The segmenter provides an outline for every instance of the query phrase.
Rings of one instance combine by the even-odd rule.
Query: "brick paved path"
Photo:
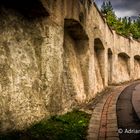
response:
[[[119,140],[118,128],[117,119],[116,110],[116,106],[118,98],[121,93],[129,84],[126,85],[118,86],[114,88],[114,90],[110,93],[104,96],[103,97],[96,105],[93,110],[92,116],[90,121],[89,126],[87,140]]]

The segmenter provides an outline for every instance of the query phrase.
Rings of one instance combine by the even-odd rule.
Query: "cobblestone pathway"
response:
[[[118,126],[116,110],[116,105],[119,97],[122,92],[126,87],[130,85],[131,84],[125,84],[127,85],[117,86],[113,89],[113,91],[108,94],[104,96],[103,97],[95,106],[93,110],[93,111],[89,126],[87,139],[90,140],[120,140],[118,130]]]

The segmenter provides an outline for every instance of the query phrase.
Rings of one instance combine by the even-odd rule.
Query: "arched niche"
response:
[[[130,59],[129,55],[123,52],[122,52],[118,54],[118,67],[117,65],[118,72],[117,70],[118,78],[119,78],[118,81],[121,82],[129,81],[130,77]]]
[[[113,54],[111,49],[109,47],[108,49],[108,53],[107,51],[108,55],[108,84],[111,84],[112,82],[112,58],[113,60],[112,56]]]
[[[134,79],[140,79],[140,55],[135,55],[134,58]]]
[[[89,59],[88,52],[88,37],[84,28],[79,22],[73,19],[65,19],[64,22],[64,46],[63,44],[64,50],[64,68],[65,74],[63,74],[63,79],[65,79],[64,85],[65,89],[69,89],[68,90],[64,92],[68,95],[67,98],[67,100],[74,100],[75,97],[77,102],[81,102],[86,99],[86,94],[84,94],[88,92],[88,63]],[[73,99],[71,99],[71,94],[73,94]]]
[[[94,52],[95,68],[95,79],[96,83],[97,91],[101,91],[104,87],[104,84],[105,80],[104,82],[105,76],[105,56],[104,58],[105,53],[105,49],[102,42],[99,38],[95,38],[94,43]]]
[[[139,60],[140,60],[140,55],[136,55],[135,54],[134,59]]]
[[[131,57],[129,55],[124,52],[122,52],[118,54],[118,56],[123,57],[125,59],[129,59]]]
[[[88,40],[88,36],[83,26],[77,21],[73,19],[66,19],[65,18],[64,23],[65,30],[67,30],[71,37],[75,40]]]

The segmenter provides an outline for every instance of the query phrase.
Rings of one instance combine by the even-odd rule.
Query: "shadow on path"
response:
[[[120,140],[140,140],[140,121],[137,116],[137,115],[134,110],[132,103],[132,94],[135,89],[136,85],[140,83],[136,83],[134,84],[133,84],[124,89],[120,95],[118,100],[117,103],[117,113],[118,127],[120,132],[119,134]]]

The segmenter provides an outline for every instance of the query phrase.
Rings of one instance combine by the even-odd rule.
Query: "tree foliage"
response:
[[[106,14],[110,11],[113,11],[113,9],[112,5],[110,1],[104,1],[101,7],[101,12],[105,14]]]
[[[107,1],[104,1],[101,7],[101,11],[102,13],[105,17],[107,22],[112,29],[116,30],[116,32],[127,37],[131,36],[136,39],[140,39],[140,16],[138,16],[138,18],[134,20],[130,17],[128,17],[118,18],[115,14],[114,9],[113,11],[113,7],[110,1],[109,0],[105,0]]]

